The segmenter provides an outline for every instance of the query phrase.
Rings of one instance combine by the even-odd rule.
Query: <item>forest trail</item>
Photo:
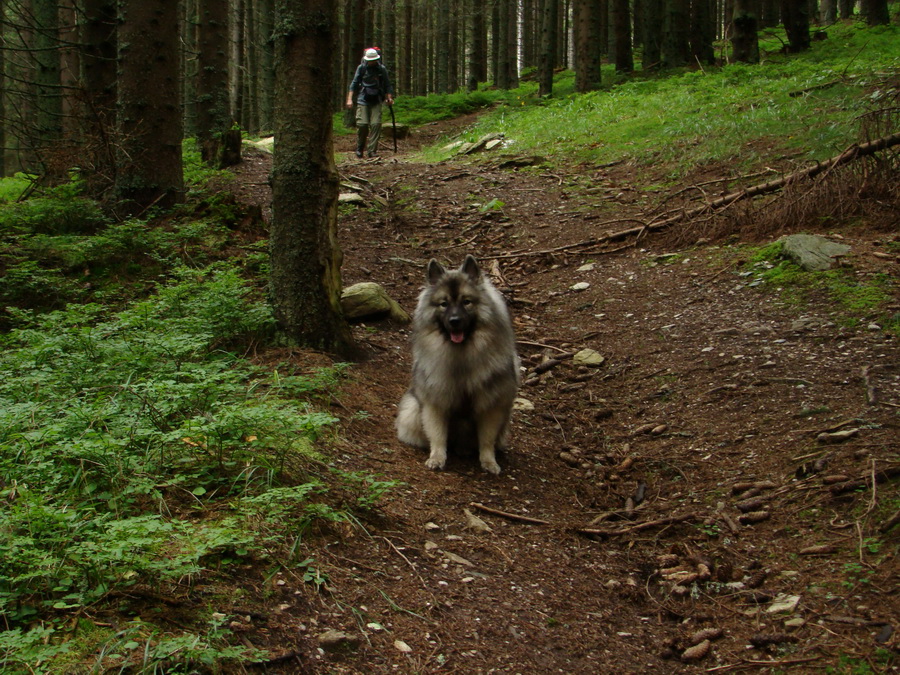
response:
[[[798,308],[773,299],[739,266],[740,250],[724,243],[695,245],[696,235],[620,242],[618,252],[565,247],[622,227],[640,210],[641,192],[627,164],[602,169],[502,167],[502,158],[429,165],[409,162],[406,154],[421,134],[394,155],[387,146],[375,162],[352,159],[352,138],[337,141],[341,179],[361,186],[370,207],[342,208],[339,223],[344,285],[375,280],[411,313],[431,256],[456,264],[471,252],[495,275],[514,317],[526,377],[520,395],[534,407],[514,414],[510,451],[500,456],[501,475],[485,475],[473,458],[451,458],[446,472],[428,471],[423,453],[398,443],[392,426],[397,402],[409,382],[409,330],[379,323],[353,328],[368,357],[354,367],[332,412],[342,419],[333,458],[340,469],[373,471],[404,484],[385,496],[379,518],[307,541],[328,589],[304,583],[301,570],[281,575],[265,610],[265,630],[249,636],[284,658],[268,664],[268,672],[375,673],[465,673],[822,672],[851,664],[885,673],[884,655],[898,649],[896,530],[881,530],[900,505],[897,438],[900,374],[896,340],[864,322],[855,328],[841,327],[825,303]],[[876,233],[843,240],[852,246],[850,262],[864,273],[896,274],[897,261],[875,255],[887,238]],[[266,205],[267,156],[253,153],[237,172],[242,198]],[[569,357],[538,375],[534,366],[581,349],[594,349],[606,359],[601,366],[576,365]],[[431,130],[431,139],[453,127],[446,123]]]

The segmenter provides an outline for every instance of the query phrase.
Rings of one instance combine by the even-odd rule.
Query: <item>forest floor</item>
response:
[[[900,505],[900,362],[897,340],[866,320],[853,328],[840,324],[833,305],[814,297],[803,306],[785,302],[745,272],[746,247],[735,237],[705,240],[685,222],[674,231],[603,245],[560,248],[631,227],[647,215],[644,194],[629,163],[606,167],[504,168],[502,153],[433,164],[410,162],[410,152],[472,121],[465,119],[424,127],[392,153],[388,138],[378,160],[356,160],[351,136],[336,140],[342,182],[359,185],[369,206],[340,208],[343,284],[377,281],[411,314],[431,256],[455,265],[472,252],[510,302],[525,373],[520,396],[532,404],[514,413],[509,451],[499,457],[501,475],[484,474],[473,457],[452,457],[443,473],[424,468],[425,453],[397,442],[393,426],[396,404],[410,381],[409,327],[375,322],[353,327],[366,356],[352,367],[331,410],[341,421],[330,451],[339,469],[372,471],[400,483],[360,527],[333,528],[306,542],[324,585],[305,583],[302,568],[269,581],[246,581],[259,603],[248,610],[246,596],[229,611],[242,616],[245,642],[271,650],[266,672],[391,673],[897,672],[900,667],[900,570],[896,518]],[[875,223],[839,231],[857,275],[897,275],[896,235]],[[269,155],[251,151],[236,172],[239,198],[268,207]],[[537,376],[535,365],[588,347],[606,358],[599,367],[577,366],[568,358]],[[667,192],[721,177],[708,167]],[[323,356],[293,350],[288,357],[299,365],[321,363]]]

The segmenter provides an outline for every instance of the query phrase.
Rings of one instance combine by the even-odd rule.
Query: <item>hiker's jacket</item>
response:
[[[365,97],[365,90],[367,86],[378,86],[379,98],[378,104],[382,102],[387,94],[393,95],[393,89],[387,69],[380,62],[376,62],[374,67],[370,66],[368,62],[358,66],[348,89],[356,95],[356,101],[358,105],[371,105],[372,101],[367,101]]]

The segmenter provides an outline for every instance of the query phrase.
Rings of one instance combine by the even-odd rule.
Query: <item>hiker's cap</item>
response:
[[[367,61],[371,61],[378,60],[380,57],[377,51],[373,47],[366,50],[363,58]]]

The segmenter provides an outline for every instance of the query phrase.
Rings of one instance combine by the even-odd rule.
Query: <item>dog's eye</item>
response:
[[[446,308],[449,306],[449,302],[445,300],[445,301],[440,302],[440,305],[438,305],[442,308]]]
[[[463,305],[466,307],[470,307],[473,303],[471,299],[466,298],[466,299],[463,300]]]

